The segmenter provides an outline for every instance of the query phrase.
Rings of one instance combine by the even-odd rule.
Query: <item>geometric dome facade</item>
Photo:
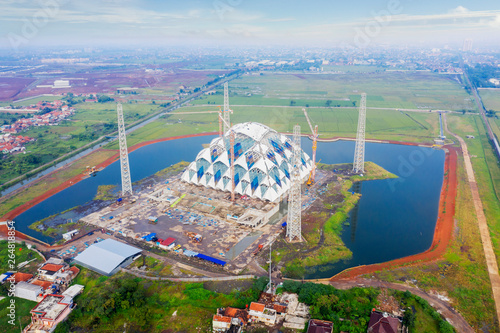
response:
[[[273,202],[277,200],[289,190],[291,174],[293,167],[292,162],[293,158],[292,141],[284,135],[279,133],[265,125],[253,122],[235,124],[231,129],[235,132],[234,152],[235,156],[235,193]],[[230,192],[232,188],[230,161],[230,130],[222,138],[218,137],[212,140],[209,147],[200,151],[195,161],[191,163],[183,174],[181,179],[189,183],[206,187]],[[308,176],[312,166],[312,162],[309,156],[301,150],[300,176],[302,180]]]

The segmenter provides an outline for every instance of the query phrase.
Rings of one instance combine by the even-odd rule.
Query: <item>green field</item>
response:
[[[480,95],[484,105],[487,110],[493,110],[499,112],[500,112],[500,89],[479,89],[478,91]]]
[[[368,94],[367,107],[422,109],[443,109],[452,110],[473,109],[473,105],[468,95],[459,83],[453,77],[427,72],[375,72],[365,75],[359,75],[359,73],[333,74],[280,74],[246,75],[230,82],[230,105],[265,105],[290,106],[290,100],[296,101],[296,106],[325,106],[326,100],[332,100],[332,106],[353,106],[353,102],[359,103],[361,91]],[[205,96],[193,102],[195,104],[214,104],[219,105],[223,103],[223,97],[221,93],[211,96]]]

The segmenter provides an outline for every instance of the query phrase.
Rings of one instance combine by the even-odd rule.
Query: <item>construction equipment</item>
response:
[[[201,243],[202,241],[202,236],[203,235],[192,232],[185,232],[186,236],[190,239],[189,240],[195,243]]]
[[[252,256],[254,256],[258,254],[263,248],[263,244],[259,244],[257,248],[252,252]]]
[[[314,180],[312,175],[312,170],[311,173],[310,172],[308,180],[306,184],[308,185],[306,186],[310,186],[314,184]],[[321,162],[321,159],[312,167],[316,169],[318,164]]]
[[[96,167],[94,166],[92,167],[88,166],[87,165],[86,170],[84,173],[86,175],[90,175],[88,176],[95,175],[97,172]]]
[[[308,123],[312,133],[313,144],[312,149],[312,167],[307,184],[307,185],[311,185],[314,184],[315,180],[316,170],[316,153],[317,147],[318,129],[318,125],[317,125],[313,128],[312,124],[305,108],[303,108],[303,111]]]

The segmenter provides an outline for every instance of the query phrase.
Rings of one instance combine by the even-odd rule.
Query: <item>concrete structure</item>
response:
[[[27,282],[21,281],[15,287],[15,297],[17,297],[33,301],[37,301],[39,296],[40,295],[44,293],[43,287],[36,285]]]
[[[23,331],[23,333],[37,333],[52,332],[58,324],[66,318],[71,311],[71,307],[72,303],[63,303],[65,297],[60,295],[54,295],[45,295],[41,302],[30,311],[32,316],[31,322]]]
[[[69,80],[55,80],[53,86],[53,88],[71,88]]]
[[[62,293],[62,295],[66,297],[70,297],[72,299],[78,295],[83,291],[84,287],[83,285],[76,284],[71,286]]]
[[[91,246],[74,258],[74,262],[103,275],[110,276],[114,274],[122,267],[128,266],[136,255],[141,253],[141,250],[132,246],[122,243],[112,239],[107,239],[101,242],[93,244]]]
[[[67,241],[71,240],[73,236],[77,234],[78,232],[78,230],[76,229],[63,234],[62,237]]]
[[[230,134],[234,133],[234,152],[235,156],[234,173],[235,193],[253,198],[275,202],[288,192],[291,184],[291,177],[293,150],[291,140],[268,127],[258,123],[248,122],[235,125],[222,137],[213,139],[209,147],[202,150],[182,175],[182,180],[188,183],[228,192],[232,190],[230,154]],[[309,156],[300,149],[300,165],[298,165],[301,179],[305,179],[311,170],[312,164]]]
[[[362,93],[361,98],[359,112],[357,133],[355,150],[353,166],[353,171],[356,173],[364,173],[365,144],[365,139],[366,117],[366,93]]]
[[[122,196],[133,195],[132,186],[130,173],[130,169],[128,155],[128,149],[126,140],[126,136],[122,104],[119,103],[117,106],[118,124],[120,155],[121,176],[122,184]]]

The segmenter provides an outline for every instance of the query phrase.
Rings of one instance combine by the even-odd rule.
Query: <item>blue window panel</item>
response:
[[[214,178],[215,184],[216,184],[220,181],[221,177],[221,170],[219,170],[215,173]]]
[[[204,169],[203,166],[201,166],[198,171],[197,173],[198,181],[200,180],[204,173]]]
[[[251,189],[253,193],[257,188],[259,184],[259,181],[257,176],[253,178],[251,184]]]
[[[238,185],[240,180],[239,175],[240,174],[236,173],[234,178],[235,186],[236,186]]]

